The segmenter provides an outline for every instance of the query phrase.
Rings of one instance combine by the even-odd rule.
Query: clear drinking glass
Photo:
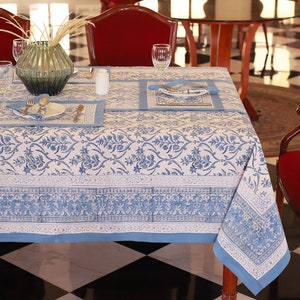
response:
[[[154,44],[152,47],[152,61],[154,66],[161,74],[169,67],[171,60],[172,56],[171,51],[171,46],[168,44]]]
[[[18,38],[13,40],[12,51],[13,56],[16,62],[17,62],[20,56],[23,52],[26,47],[27,47],[28,43],[28,41],[23,39]]]
[[[5,100],[3,98],[5,94],[10,87],[13,81],[14,73],[13,65],[11,61],[7,61],[3,60],[1,61],[0,62],[0,99],[1,101]]]

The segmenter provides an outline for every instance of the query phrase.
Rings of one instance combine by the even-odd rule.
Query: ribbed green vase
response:
[[[27,46],[18,60],[16,66],[16,73],[24,84],[29,92],[34,95],[46,94],[53,95],[57,95],[62,91],[68,80],[73,73],[74,69],[73,63],[60,44],[54,45],[55,46],[49,45],[47,41],[36,42],[31,43]]]

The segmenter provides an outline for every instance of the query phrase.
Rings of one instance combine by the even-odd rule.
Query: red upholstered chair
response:
[[[133,5],[116,6],[89,20],[96,26],[89,24],[86,25],[86,31],[88,51],[91,65],[130,66],[152,66],[151,52],[153,43],[167,43],[171,45],[173,57],[173,61],[176,44],[177,31],[178,21],[169,18],[145,7]]]
[[[13,18],[11,18],[15,15],[4,9],[0,8],[0,29],[8,30],[24,37],[26,36],[17,28],[12,25],[7,23],[6,19],[10,20],[15,23],[20,25],[24,30],[25,32],[29,32],[30,28],[30,21],[26,19],[21,18],[20,16],[16,16]],[[17,37],[9,33],[4,32],[0,31],[0,39],[1,43],[0,52],[0,60],[8,60],[14,63],[15,65],[15,61],[12,54],[12,43],[13,39],[17,38]]]
[[[282,139],[280,145],[280,149],[279,158],[277,162],[277,177],[276,200],[279,209],[281,214],[283,202],[284,197],[292,209],[300,218],[300,150],[288,150],[288,146],[292,139],[296,137],[300,132],[300,124],[297,127],[286,134]],[[298,115],[300,115],[300,107],[296,109]]]

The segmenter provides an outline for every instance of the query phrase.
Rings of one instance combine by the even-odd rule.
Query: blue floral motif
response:
[[[127,142],[125,141],[125,137],[123,134],[115,135],[113,134],[106,137],[101,138],[98,140],[98,144],[101,145],[107,149],[111,152],[122,152],[126,150]]]
[[[192,129],[191,133],[191,136],[196,138],[201,137],[201,136],[210,134],[212,131],[212,129],[208,126],[203,127],[201,126],[196,126]]]
[[[30,148],[25,151],[25,157],[20,157],[20,161],[23,161],[25,165],[24,168],[25,173],[30,173],[32,169],[33,170],[40,170],[44,168],[44,165],[45,163],[43,159],[43,156],[41,155],[34,156]]]
[[[79,168],[80,174],[85,174],[87,170],[101,170],[102,163],[98,154],[90,155],[88,149],[89,148],[83,147],[80,152],[81,154],[73,157],[70,162],[73,165],[77,165],[81,166]]]
[[[209,155],[205,155],[201,156],[200,153],[199,149],[195,148],[193,149],[192,155],[188,155],[182,162],[184,164],[190,164],[190,170],[192,174],[197,172],[197,170],[202,170],[200,169],[207,170],[213,168],[213,166]]]
[[[127,160],[127,164],[132,165],[134,164],[134,172],[139,174],[142,169],[148,169],[146,170],[152,169],[155,164],[154,154],[147,155],[146,156],[144,150],[140,147],[139,147],[136,152],[136,154],[131,155],[129,160]]]
[[[57,136],[45,137],[42,139],[41,140],[41,144],[43,145],[52,151],[52,152],[57,153],[60,151],[64,153],[67,152],[74,150],[72,146],[74,145],[74,141],[72,144],[69,140],[69,137],[66,135],[60,135],[62,136]]]
[[[19,142],[18,140],[13,132],[10,132],[9,135],[4,136],[4,135],[1,134],[0,137],[0,154],[3,156],[9,156],[6,158],[13,156],[16,151],[17,151],[21,144],[20,140]]]
[[[211,145],[216,147],[216,149],[217,149],[223,153],[231,153],[229,154],[235,153],[238,151],[241,144],[241,141],[238,141],[238,139],[236,135],[232,135],[226,136],[223,135],[212,139],[210,142]]]
[[[263,218],[253,215],[254,212],[248,207],[245,206],[244,200],[239,197],[235,197],[235,200],[231,206],[226,216],[226,221],[223,226],[223,230],[228,234],[229,234],[234,243],[239,244],[245,254],[246,254],[258,264],[262,263],[282,242],[284,237],[282,234],[281,228],[278,228],[278,219],[272,217],[272,212],[275,216],[277,208],[275,204],[269,209],[267,215]]]
[[[262,187],[272,187],[272,184],[270,178],[263,178],[261,183]]]
[[[249,161],[250,156],[248,155],[243,155],[239,156],[236,160],[236,164],[240,166],[246,166],[248,161]]]
[[[169,153],[173,151],[176,153],[177,152],[181,149],[182,149],[183,142],[181,140],[179,135],[172,135],[174,136],[169,135],[165,135],[157,138],[156,137],[155,144],[161,148],[167,153]]]

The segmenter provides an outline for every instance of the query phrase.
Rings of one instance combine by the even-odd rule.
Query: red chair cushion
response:
[[[285,197],[288,202],[297,215],[300,215],[300,151],[290,151],[280,156],[278,163],[278,171],[279,179],[281,183]]]

